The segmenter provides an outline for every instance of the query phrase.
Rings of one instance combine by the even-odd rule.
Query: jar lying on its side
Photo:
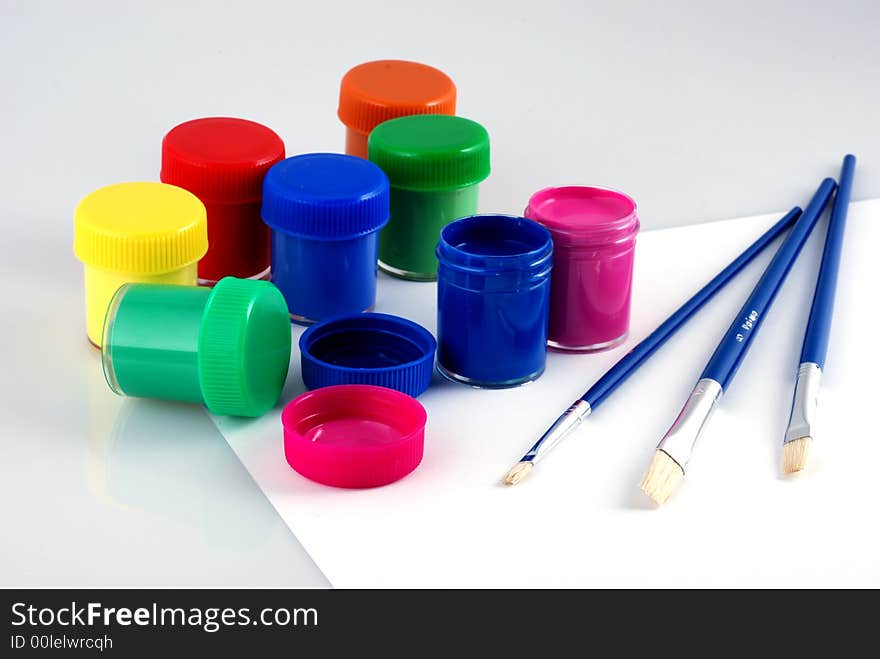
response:
[[[286,305],[279,291],[269,282],[226,277],[212,287],[128,284],[118,290],[110,303],[103,331],[102,363],[108,385],[116,394],[205,404],[215,414],[254,417],[262,415],[277,402],[286,379],[291,351],[290,325]]]
[[[536,222],[520,217],[497,215],[478,215],[457,220],[443,229],[437,251],[439,261],[438,280],[438,367],[441,373],[453,380],[481,387],[510,387],[538,378],[545,369],[553,246],[550,233]]]

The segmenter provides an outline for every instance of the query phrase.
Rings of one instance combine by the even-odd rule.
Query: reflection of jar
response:
[[[147,532],[179,533],[179,524],[188,527],[178,543],[163,543],[155,558],[188,556],[186,551],[209,546],[216,556],[215,565],[236,557],[227,552],[241,553],[244,559],[265,543],[269,533],[283,523],[263,506],[265,501],[240,461],[206,414],[187,406],[152,400],[131,398],[121,399],[109,393],[102,378],[100,392],[109,404],[101,412],[99,437],[90,436],[87,451],[89,486],[105,503],[133,513],[146,512],[155,517]],[[179,574],[186,574],[186,560],[179,564]],[[228,566],[234,575],[236,560]]]
[[[454,83],[445,73],[424,64],[400,60],[380,60],[361,64],[348,71],[342,79],[339,99],[338,116],[346,126],[345,153],[367,159],[367,140],[372,129],[382,122],[399,117],[418,114],[454,114],[456,105],[456,89]]]
[[[87,331],[90,342],[99,348],[105,314],[111,299],[119,287],[128,282],[164,284],[195,285],[197,278],[197,262],[206,253],[208,246],[205,208],[202,202],[190,192],[171,185],[149,182],[135,182],[112,185],[94,191],[81,201],[75,210],[74,253],[84,263]]]
[[[244,278],[267,278],[270,262],[269,230],[262,222],[260,216],[263,177],[269,168],[284,157],[284,144],[278,135],[263,125],[243,119],[219,117],[190,120],[173,128],[163,139],[161,181],[187,189],[204,202],[207,210],[209,246],[208,251],[198,264],[199,283],[212,285],[225,276]]]
[[[379,267],[390,274],[403,278],[422,281],[437,279],[437,259],[435,251],[442,228],[457,219],[477,213],[479,184],[490,174],[490,149],[488,133],[483,126],[471,120],[456,116],[424,115],[398,118],[379,125],[371,133],[368,150],[370,160],[382,168],[388,176],[391,187],[391,214],[388,224],[380,234],[379,247]]]
[[[575,351],[592,351],[610,348],[625,340],[629,327],[632,281],[635,245],[639,224],[635,202],[623,193],[596,187],[569,186],[543,189],[532,196],[524,214],[546,226],[553,236],[554,254],[549,329],[549,345],[554,348]]]
[[[285,159],[271,168],[265,177],[262,217],[272,230],[272,281],[281,291],[287,302],[291,319],[304,324],[371,309],[375,304],[379,231],[387,223],[389,214],[389,186],[387,177],[378,166],[363,159],[340,154],[317,153],[301,155]]]
[[[447,377],[468,384],[487,387],[508,387],[535,379],[543,373],[546,360],[547,329],[553,245],[550,234],[543,226],[524,218],[500,215],[478,215],[457,220],[443,229],[437,251],[439,261],[438,280],[438,367]]]

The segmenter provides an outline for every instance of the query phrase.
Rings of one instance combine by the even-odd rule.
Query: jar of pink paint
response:
[[[608,349],[624,341],[629,330],[633,267],[636,237],[640,226],[635,202],[628,195],[609,189],[584,186],[547,187],[530,197],[524,216],[542,224],[551,232],[554,248],[548,339],[549,347],[561,350],[587,352]]]

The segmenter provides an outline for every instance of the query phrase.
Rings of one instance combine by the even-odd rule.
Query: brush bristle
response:
[[[654,453],[650,464],[644,475],[640,485],[641,490],[647,494],[658,506],[665,503],[673,493],[677,490],[684,478],[684,471],[680,465],[661,449],[657,449]]]
[[[803,437],[786,443],[783,445],[782,462],[782,474],[790,474],[801,471],[805,468],[809,455],[812,442],[811,437]]]
[[[519,462],[508,472],[504,479],[504,483],[507,485],[516,485],[526,477],[531,471],[533,467],[532,462]]]

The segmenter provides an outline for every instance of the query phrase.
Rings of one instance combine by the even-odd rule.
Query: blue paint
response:
[[[366,311],[375,304],[378,245],[378,232],[389,220],[389,180],[379,167],[364,159],[338,154],[307,154],[285,159],[269,169],[264,180],[262,219],[272,228],[271,251],[272,281],[284,295],[292,318],[298,322],[309,323],[336,316]]]
[[[342,384],[367,384],[388,387],[417,398],[431,383],[436,346],[435,338],[423,327],[407,319],[387,314],[368,313],[335,318],[313,325],[300,337],[301,368],[304,384],[310,389]]]
[[[350,240],[328,241],[312,240],[273,230],[271,240],[272,282],[280,289],[286,300],[291,314],[297,322],[306,323],[318,321],[338,315],[369,310],[375,304],[378,248],[378,232]]]
[[[452,379],[483,387],[501,387],[514,386],[537,378],[543,373],[545,365],[552,253],[552,240],[549,232],[536,222],[520,217],[497,215],[479,215],[456,220],[442,230],[436,253],[439,261],[438,280],[438,365],[441,372]]]

